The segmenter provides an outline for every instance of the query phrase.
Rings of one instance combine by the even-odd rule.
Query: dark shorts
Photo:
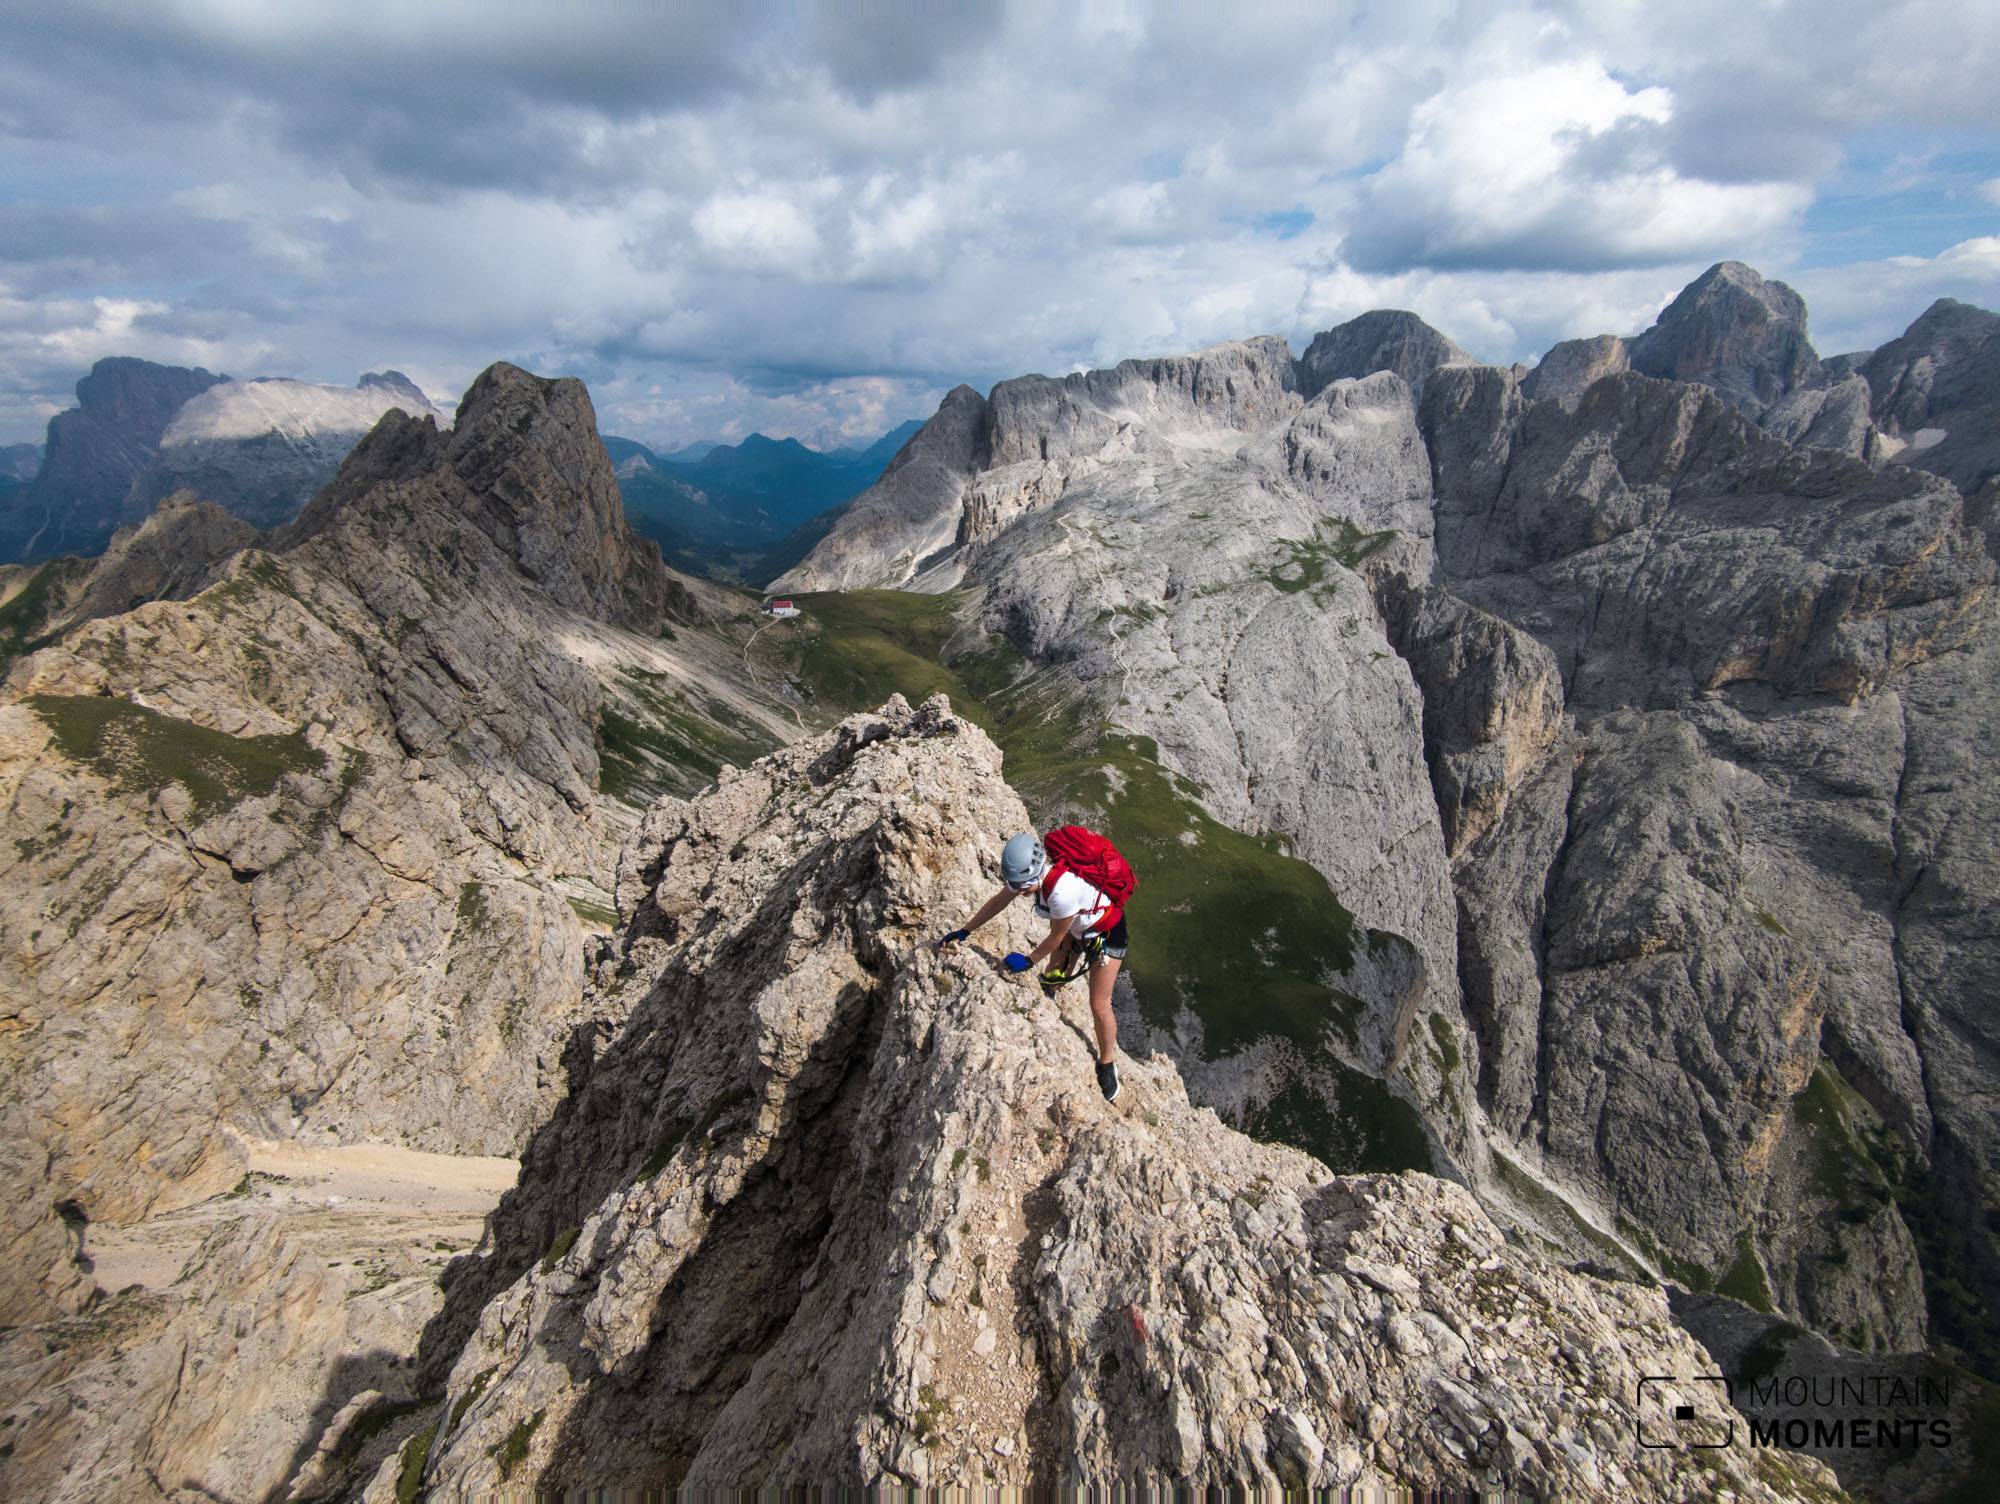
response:
[[[1110,931],[1102,934],[1093,933],[1086,936],[1084,942],[1087,957],[1093,966],[1101,960],[1122,960],[1127,956],[1128,939],[1127,920],[1125,915],[1121,914],[1119,921]]]

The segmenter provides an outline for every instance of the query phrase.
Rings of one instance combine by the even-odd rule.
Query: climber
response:
[[[1066,826],[1050,832],[1046,844],[1031,834],[1017,834],[1006,842],[1001,859],[1002,887],[960,928],[945,934],[937,943],[938,950],[961,942],[1015,899],[1034,892],[1036,914],[1049,920],[1049,934],[1027,954],[1009,953],[1003,961],[1010,972],[1021,973],[1045,959],[1051,963],[1039,980],[1050,996],[1087,966],[1089,1001],[1097,1047],[1096,1077],[1106,1099],[1115,1102],[1121,1089],[1115,1064],[1116,1026],[1111,1004],[1113,985],[1127,952],[1128,938],[1124,907],[1137,883],[1128,864],[1109,841],[1079,826]]]

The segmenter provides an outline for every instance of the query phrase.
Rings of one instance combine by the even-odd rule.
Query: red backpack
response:
[[[1116,927],[1137,885],[1137,878],[1123,856],[1109,840],[1081,826],[1069,825],[1047,832],[1042,843],[1051,863],[1040,887],[1045,900],[1064,871],[1073,873],[1100,890],[1112,907],[1092,924],[1096,932],[1105,933]]]

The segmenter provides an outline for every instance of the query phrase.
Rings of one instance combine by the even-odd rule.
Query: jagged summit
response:
[[[280,378],[240,380],[122,357],[109,357],[77,384],[79,407],[51,420],[49,457],[35,480],[0,513],[0,557],[39,558],[65,551],[88,555],[101,551],[116,528],[138,522],[160,501],[180,490],[191,490],[260,528],[288,523],[383,412],[395,408],[420,417],[437,413],[427,397],[401,372],[367,373],[351,388]]]
[[[529,578],[563,605],[599,618],[656,630],[668,614],[687,614],[693,602],[661,560],[658,545],[639,536],[625,520],[615,472],[596,430],[594,411],[581,381],[541,378],[502,361],[484,371],[465,392],[450,430],[392,408],[343,462],[340,470],[277,541],[286,548],[326,531],[346,511],[404,505],[403,489],[420,485],[442,505],[476,524]]]
[[[1420,405],[1427,377],[1438,366],[1472,364],[1474,358],[1412,312],[1380,310],[1363,314],[1331,330],[1316,335],[1298,362],[1299,392],[1309,400],[1335,380],[1361,378],[1382,370],[1394,371],[1410,389]]]
[[[1785,283],[1767,280],[1743,263],[1724,260],[1687,286],[1660,315],[1654,326],[1630,341],[1631,368],[1663,379],[1700,382],[1710,386],[1733,405],[1754,415],[1815,376],[1819,360],[1807,336],[1805,301]]]
[[[1904,334],[1873,353],[1858,368],[1872,396],[1876,422],[1901,450],[1899,458],[1949,478],[1970,498],[2000,472],[2000,315],[1947,297],[1934,303]]]

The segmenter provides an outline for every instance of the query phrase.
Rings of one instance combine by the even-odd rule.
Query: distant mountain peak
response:
[[[1630,368],[1661,379],[1695,381],[1709,386],[1734,406],[1753,415],[1813,378],[1820,363],[1807,335],[1807,311],[1803,298],[1785,283],[1766,279],[1742,262],[1724,260],[1690,283],[1660,314],[1654,326],[1629,342]]]

